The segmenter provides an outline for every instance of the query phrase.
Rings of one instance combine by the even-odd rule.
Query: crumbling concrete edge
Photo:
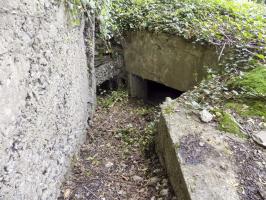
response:
[[[157,133],[155,141],[156,147],[156,152],[159,157],[160,162],[165,168],[167,172],[169,180],[172,186],[179,186],[177,187],[173,187],[174,192],[178,195],[178,199],[181,200],[190,200],[191,198],[181,169],[177,154],[178,154],[177,150],[176,145],[170,135],[170,131],[169,120],[166,120],[166,117],[170,117],[162,113],[157,127],[158,135]]]
[[[239,181],[236,173],[237,167],[232,153],[229,146],[228,141],[229,136],[217,130],[213,125],[201,123],[198,117],[190,109],[179,104],[173,100],[169,100],[172,102],[166,102],[161,106],[162,112],[160,120],[157,129],[158,130],[155,141],[156,149],[158,155],[161,163],[165,168],[174,191],[178,200],[239,200]]]

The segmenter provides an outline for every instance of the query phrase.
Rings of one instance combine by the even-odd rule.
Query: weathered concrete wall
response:
[[[63,5],[58,6],[58,0],[0,0],[0,199],[10,200],[55,199],[58,195],[60,185],[68,168],[70,159],[81,142],[85,139],[87,122],[92,112],[95,99],[95,84],[93,66],[93,55],[91,50],[87,50],[88,61],[86,55],[86,48],[84,43],[84,23],[78,27],[73,27],[69,25],[68,19]],[[87,27],[89,31],[93,31],[92,27]],[[90,62],[90,67],[86,66]],[[94,34],[85,34],[92,36]]]
[[[127,34],[126,41],[124,45],[124,54],[126,69],[127,71],[143,78],[161,83],[165,85],[181,91],[186,91],[201,81],[206,74],[206,66],[213,66],[216,68],[218,61],[218,56],[216,53],[214,48],[206,47],[194,44],[176,36],[172,36],[165,34],[160,34],[145,32],[132,32]]]

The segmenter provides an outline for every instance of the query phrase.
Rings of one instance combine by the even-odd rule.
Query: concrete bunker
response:
[[[147,100],[153,99],[158,100],[166,97],[177,98],[183,93],[191,89],[206,77],[208,69],[219,70],[218,65],[218,56],[214,48],[210,46],[203,46],[194,44],[179,37],[165,34],[160,34],[145,32],[135,32],[130,34],[129,32],[124,49],[124,54],[126,69],[128,73],[129,94],[133,97],[138,97]],[[223,177],[228,177],[229,181],[235,182],[234,176],[232,171],[222,172],[216,169],[203,171],[201,167],[196,167],[195,173],[189,170],[194,170],[191,164],[185,169],[183,161],[178,148],[180,141],[174,140],[181,135],[186,133],[187,129],[192,121],[191,119],[187,119],[186,114],[181,118],[178,113],[174,114],[180,118],[175,117],[173,122],[172,117],[162,112],[162,116],[158,125],[158,133],[155,140],[156,151],[162,164],[165,168],[176,195],[178,195],[178,199],[238,199],[237,193],[226,181]],[[198,122],[192,132],[200,134],[197,129],[200,125],[204,128],[206,127]],[[162,110],[172,106],[170,102],[166,101],[162,106]],[[206,189],[203,187],[207,177],[211,177]],[[222,191],[219,187],[212,187],[212,185],[218,185],[219,181],[223,187]],[[230,195],[224,195],[223,190],[230,191]],[[207,167],[212,161],[211,159],[204,163]],[[188,182],[194,179],[198,181],[195,184]],[[216,175],[222,177],[218,179],[214,178]],[[216,150],[212,158],[215,160]],[[224,157],[223,159],[224,163],[228,158]],[[174,123],[175,120],[182,123]],[[203,147],[197,147],[200,151]],[[182,108],[180,104],[176,107]],[[172,126],[177,126],[174,130]],[[216,131],[213,127],[212,132]],[[195,179],[198,175],[200,178]]]
[[[147,88],[148,86],[146,80],[153,81],[176,90],[184,92],[191,89],[203,79],[206,77],[208,69],[219,70],[218,63],[218,56],[215,49],[210,46],[204,46],[191,43],[191,42],[179,37],[161,33],[141,32],[132,32],[127,34],[124,45],[124,58],[126,69],[128,73],[129,91],[132,97],[137,96],[146,99],[147,97]]]

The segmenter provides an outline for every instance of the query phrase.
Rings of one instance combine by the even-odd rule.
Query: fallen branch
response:
[[[218,62],[220,62],[221,57],[225,48],[226,43],[224,43],[224,44],[218,58]]]
[[[93,195],[96,199],[101,200],[100,198],[89,189],[85,186],[83,186],[86,191]]]

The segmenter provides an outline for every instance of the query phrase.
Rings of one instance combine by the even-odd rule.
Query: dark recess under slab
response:
[[[129,86],[129,93],[131,97],[141,98],[142,99],[146,102],[152,104],[159,104],[163,102],[164,102],[166,97],[170,97],[174,99],[179,97],[183,92],[164,85],[160,83],[142,78],[138,76],[133,74],[129,74],[128,80]]]

